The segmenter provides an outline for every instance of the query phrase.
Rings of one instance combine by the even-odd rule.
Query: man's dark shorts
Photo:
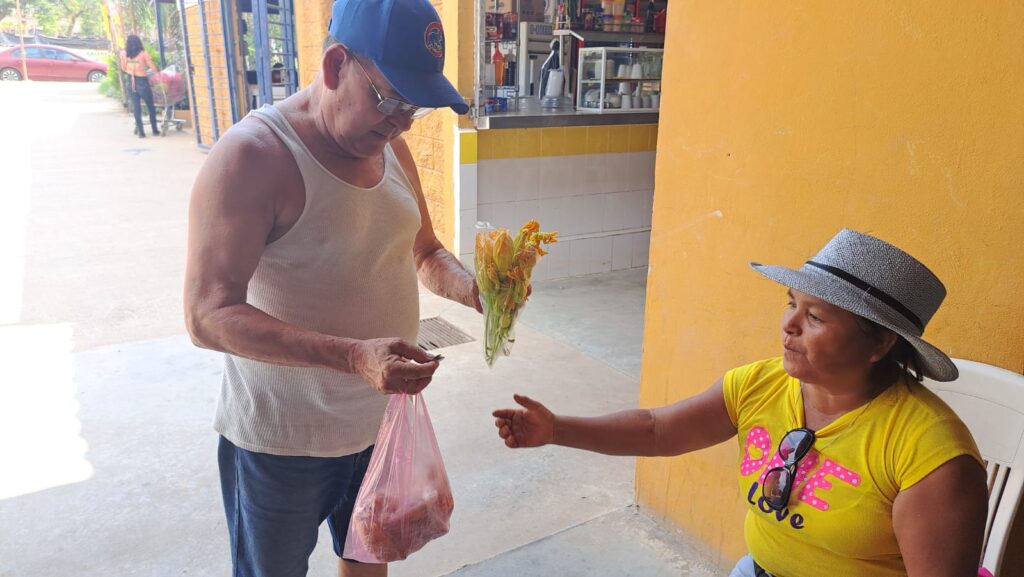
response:
[[[351,455],[330,458],[279,456],[242,450],[221,436],[218,452],[221,483],[235,577],[298,577],[306,575],[310,556],[316,544],[319,526],[326,518],[332,535],[335,554],[341,558],[354,503],[371,457],[373,447]]]

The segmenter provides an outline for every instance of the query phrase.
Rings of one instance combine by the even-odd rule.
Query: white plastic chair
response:
[[[954,382],[937,382],[927,379],[923,383],[936,393],[955,411],[971,432],[986,463],[989,493],[989,505],[981,565],[999,577],[1002,558],[1024,486],[1024,376],[996,367],[972,361],[954,359],[961,376]]]

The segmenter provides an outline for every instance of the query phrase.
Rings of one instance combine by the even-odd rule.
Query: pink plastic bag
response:
[[[445,469],[426,407],[421,395],[399,394],[390,398],[367,471],[357,497],[347,535],[343,557],[361,562],[382,563],[405,559],[429,542],[447,533],[454,503]]]

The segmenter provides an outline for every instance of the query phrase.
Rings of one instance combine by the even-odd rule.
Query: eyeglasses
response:
[[[416,119],[423,118],[435,110],[434,108],[420,107],[404,101],[384,96],[376,87],[363,66],[355,57],[353,60],[358,66],[366,78],[370,87],[378,100],[377,109],[383,114],[389,116],[397,116]]]
[[[771,469],[766,473],[762,487],[762,494],[769,507],[775,511],[781,511],[788,505],[798,464],[809,452],[815,441],[815,434],[812,430],[805,428],[798,428],[788,432],[779,443],[778,453],[783,461],[783,466]]]

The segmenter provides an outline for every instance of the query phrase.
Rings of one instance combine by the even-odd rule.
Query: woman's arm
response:
[[[527,397],[516,395],[515,399],[524,409],[506,409],[495,411],[496,425],[507,446],[513,448],[535,447],[547,444],[555,444],[612,455],[673,456],[711,446],[735,437],[736,431],[726,411],[721,378],[707,390],[695,396],[664,407],[628,410],[596,417],[572,417],[555,415],[541,404]]]
[[[943,464],[919,482],[898,494],[893,505],[893,526],[909,577],[977,577],[987,510],[987,489],[985,471],[975,459],[968,455],[961,455]]]

